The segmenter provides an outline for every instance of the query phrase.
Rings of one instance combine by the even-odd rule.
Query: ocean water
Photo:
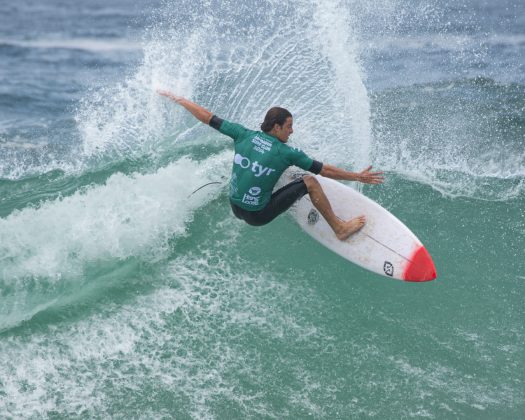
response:
[[[78,5],[62,0],[0,0],[0,418],[241,419],[247,418],[380,419],[520,419],[525,417],[525,4],[519,0],[409,1],[388,0],[296,1],[89,0]],[[164,87],[194,100],[223,117],[256,129],[268,107],[280,104],[294,113],[295,131],[290,141],[317,159],[357,171],[370,164],[386,172],[385,184],[360,188],[406,223],[425,244],[436,264],[438,279],[424,284],[403,283],[375,275],[345,261],[305,235],[288,213],[262,228],[249,227],[231,216],[226,189],[232,157],[232,142],[154,92]]]

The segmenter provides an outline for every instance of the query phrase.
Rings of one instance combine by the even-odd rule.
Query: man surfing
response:
[[[199,120],[233,139],[235,152],[230,187],[230,203],[235,216],[254,226],[263,226],[288,209],[304,195],[309,194],[313,204],[326,220],[339,240],[345,240],[364,226],[366,219],[364,215],[345,221],[336,216],[321,186],[313,175],[305,175],[272,193],[273,189],[283,172],[289,167],[295,165],[308,172],[337,180],[356,181],[369,184],[379,184],[383,182],[383,172],[371,172],[371,166],[360,172],[354,173],[314,160],[298,149],[290,147],[286,144],[293,131],[293,118],[290,112],[283,108],[273,107],[267,113],[259,131],[249,130],[241,125],[224,120],[196,103],[165,90],[157,90],[158,94],[167,97],[182,106]]]

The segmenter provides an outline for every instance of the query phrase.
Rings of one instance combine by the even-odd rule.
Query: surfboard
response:
[[[411,282],[424,282],[436,279],[436,270],[432,258],[421,242],[411,230],[391,213],[380,205],[359,192],[337,181],[317,175],[316,176],[329,200],[336,215],[344,221],[360,215],[365,215],[367,221],[364,227],[345,241],[339,241],[328,224],[311,203],[310,197],[306,195],[297,202],[294,216],[302,229],[327,248],[353,263],[378,274],[391,278]],[[290,174],[289,179],[294,175]]]

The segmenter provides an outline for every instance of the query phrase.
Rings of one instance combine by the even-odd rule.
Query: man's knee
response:
[[[303,180],[309,192],[311,192],[313,190],[319,189],[321,188],[319,183],[315,176],[309,175],[305,175],[304,177],[303,175]]]

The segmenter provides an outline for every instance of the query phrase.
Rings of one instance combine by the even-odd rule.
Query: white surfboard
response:
[[[311,203],[310,197],[307,195],[297,202],[295,216],[299,224],[309,235],[334,252],[346,259],[362,267],[381,275],[401,280],[415,282],[429,281],[436,278],[436,270],[431,257],[419,239],[395,216],[375,202],[357,191],[337,181],[317,175],[316,176],[329,200],[336,215],[344,221],[360,215],[365,215],[367,221],[364,227],[345,241],[339,241],[328,224]]]

